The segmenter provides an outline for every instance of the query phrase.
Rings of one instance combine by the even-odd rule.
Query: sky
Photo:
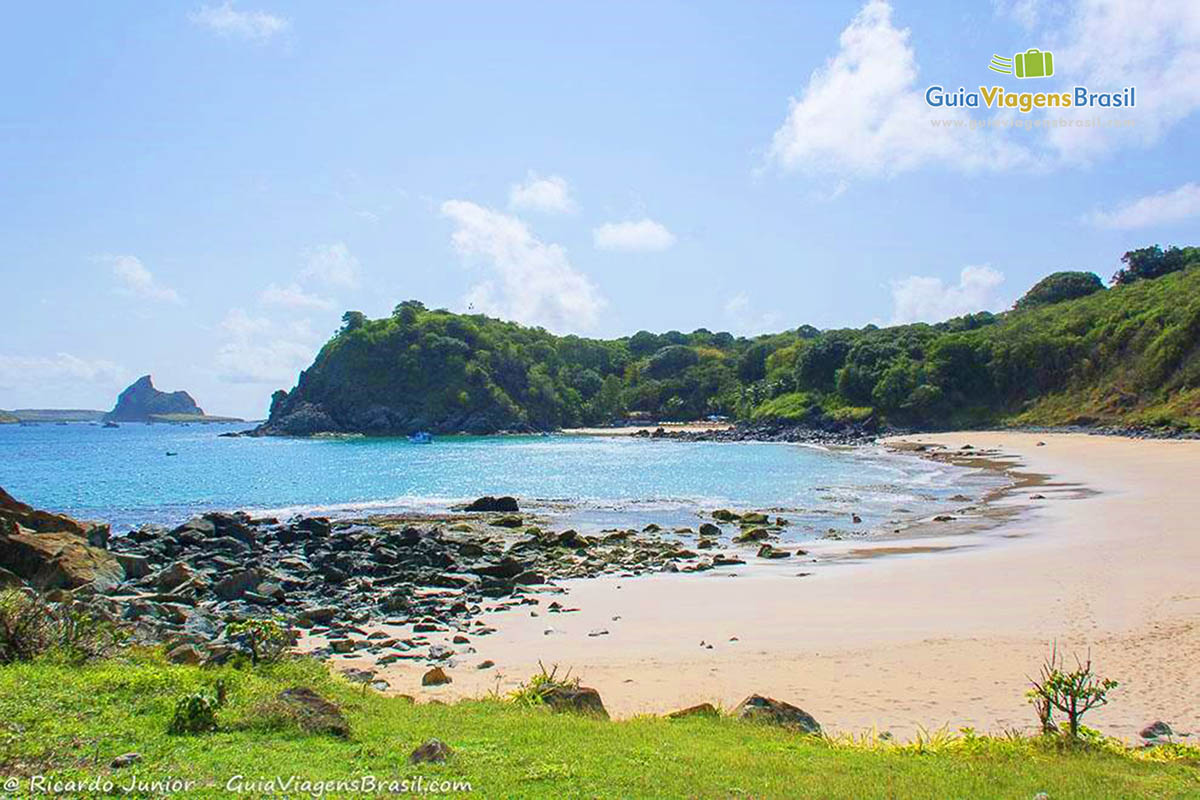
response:
[[[0,349],[0,407],[110,408],[121,388],[148,372],[161,390],[188,390],[208,413],[263,417],[274,389],[290,388],[349,308],[380,318],[402,300],[499,316],[565,333],[606,337],[702,327],[748,335],[809,325],[825,328],[939,320],[970,311],[1005,309],[1040,277],[1059,269],[1087,269],[1109,278],[1124,251],[1149,244],[1200,244],[1200,4],[1194,0],[941,2],[324,3],[265,0],[148,3],[10,3],[0,35],[0,264],[6,302]],[[931,84],[952,92],[999,86],[1012,93],[1137,90],[1134,108],[1046,109],[931,108],[925,98]],[[1032,48],[1054,53],[1054,76],[1036,80],[988,70],[988,61]],[[1026,122],[1095,120],[1102,125],[1033,127]]]

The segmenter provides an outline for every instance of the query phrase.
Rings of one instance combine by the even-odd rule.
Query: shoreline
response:
[[[847,555],[807,574],[797,561],[766,573],[602,577],[563,582],[564,594],[538,594],[537,605],[483,614],[482,621],[496,633],[469,639],[448,670],[456,682],[434,690],[419,687],[424,664],[399,663],[377,670],[395,692],[442,700],[509,691],[538,671],[538,662],[560,665],[598,689],[615,717],[662,713],[706,700],[730,707],[751,692],[765,693],[802,706],[833,731],[889,730],[904,739],[918,730],[968,725],[986,731],[1033,727],[1034,717],[1025,700],[1026,676],[1035,672],[1055,639],[1063,651],[1091,652],[1099,671],[1122,682],[1110,705],[1092,713],[1092,725],[1131,741],[1146,723],[1160,718],[1185,731],[1200,727],[1200,630],[1200,581],[1192,573],[1200,545],[1186,530],[1200,502],[1189,497],[1186,475],[1200,463],[1200,446],[1186,441],[1153,441],[1061,434],[969,431],[965,433],[908,435],[900,439],[942,444],[954,450],[968,442],[1001,452],[1010,471],[1045,476],[1025,512],[977,532],[860,542],[815,543],[810,549],[828,558],[840,545]],[[368,659],[333,659],[335,667],[375,668]],[[1019,485],[992,504],[999,509],[1018,504]],[[553,600],[578,612],[547,613]],[[496,662],[495,669],[475,669],[484,658]]]

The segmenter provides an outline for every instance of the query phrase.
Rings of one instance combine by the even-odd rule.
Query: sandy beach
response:
[[[1097,671],[1121,681],[1108,706],[1092,713],[1091,722],[1111,734],[1131,739],[1150,721],[1165,719],[1178,731],[1200,730],[1200,493],[1200,441],[1149,441],[1070,434],[975,432],[907,437],[907,441],[1000,450],[1013,468],[1047,477],[1035,492],[1022,488],[996,504],[1020,512],[984,531],[876,542],[819,541],[808,550],[815,566],[798,557],[779,564],[705,573],[565,582],[566,594],[540,594],[538,604],[484,616],[497,632],[458,646],[450,686],[421,688],[419,663],[402,661],[379,670],[394,692],[444,700],[509,690],[545,665],[557,664],[597,688],[614,717],[660,713],[707,700],[730,707],[753,691],[799,704],[831,730],[856,732],[874,727],[908,738],[921,728],[970,726],[986,731],[1032,727],[1034,718],[1023,694],[1054,639],[1065,652],[1091,653]],[[374,667],[369,659],[338,659],[334,665]],[[553,600],[578,612],[549,613]],[[484,658],[496,662],[493,669],[476,669]]]

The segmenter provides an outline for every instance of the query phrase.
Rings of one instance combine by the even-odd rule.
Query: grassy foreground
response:
[[[938,736],[910,745],[827,740],[727,718],[670,721],[651,717],[614,722],[525,708],[496,699],[440,705],[383,697],[331,677],[318,662],[296,661],[249,669],[168,666],[156,653],[137,653],[82,667],[47,661],[0,666],[0,784],[10,788],[0,796],[28,796],[31,776],[52,775],[61,780],[112,780],[111,794],[160,797],[165,791],[152,785],[124,793],[135,773],[140,782],[170,778],[195,781],[187,796],[228,796],[226,781],[239,774],[255,781],[295,775],[315,781],[345,780],[369,774],[384,780],[412,779],[466,781],[480,797],[635,797],[1032,798],[1043,792],[1050,798],[1147,797],[1200,797],[1200,751],[1175,746],[1137,753],[1109,743],[1067,748],[1042,740]],[[349,739],[303,732],[289,719],[271,711],[271,700],[283,687],[309,686],[343,706],[353,731]],[[179,695],[214,685],[219,678],[227,685],[228,702],[218,713],[219,729],[214,733],[172,736],[165,734]],[[446,764],[410,766],[406,759],[415,746],[434,736],[448,743],[455,751]],[[142,754],[140,763],[122,770],[109,769],[113,757],[132,751]],[[85,791],[71,796],[105,795],[102,785]],[[327,796],[354,796],[354,792],[329,788]]]

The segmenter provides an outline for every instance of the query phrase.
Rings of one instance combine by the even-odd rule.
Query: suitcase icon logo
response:
[[[999,73],[1015,75],[1019,79],[1049,77],[1054,74],[1053,54],[1048,51],[1042,51],[1036,48],[1031,48],[1023,53],[1018,53],[1010,58],[997,55],[993,55],[988,69]]]

